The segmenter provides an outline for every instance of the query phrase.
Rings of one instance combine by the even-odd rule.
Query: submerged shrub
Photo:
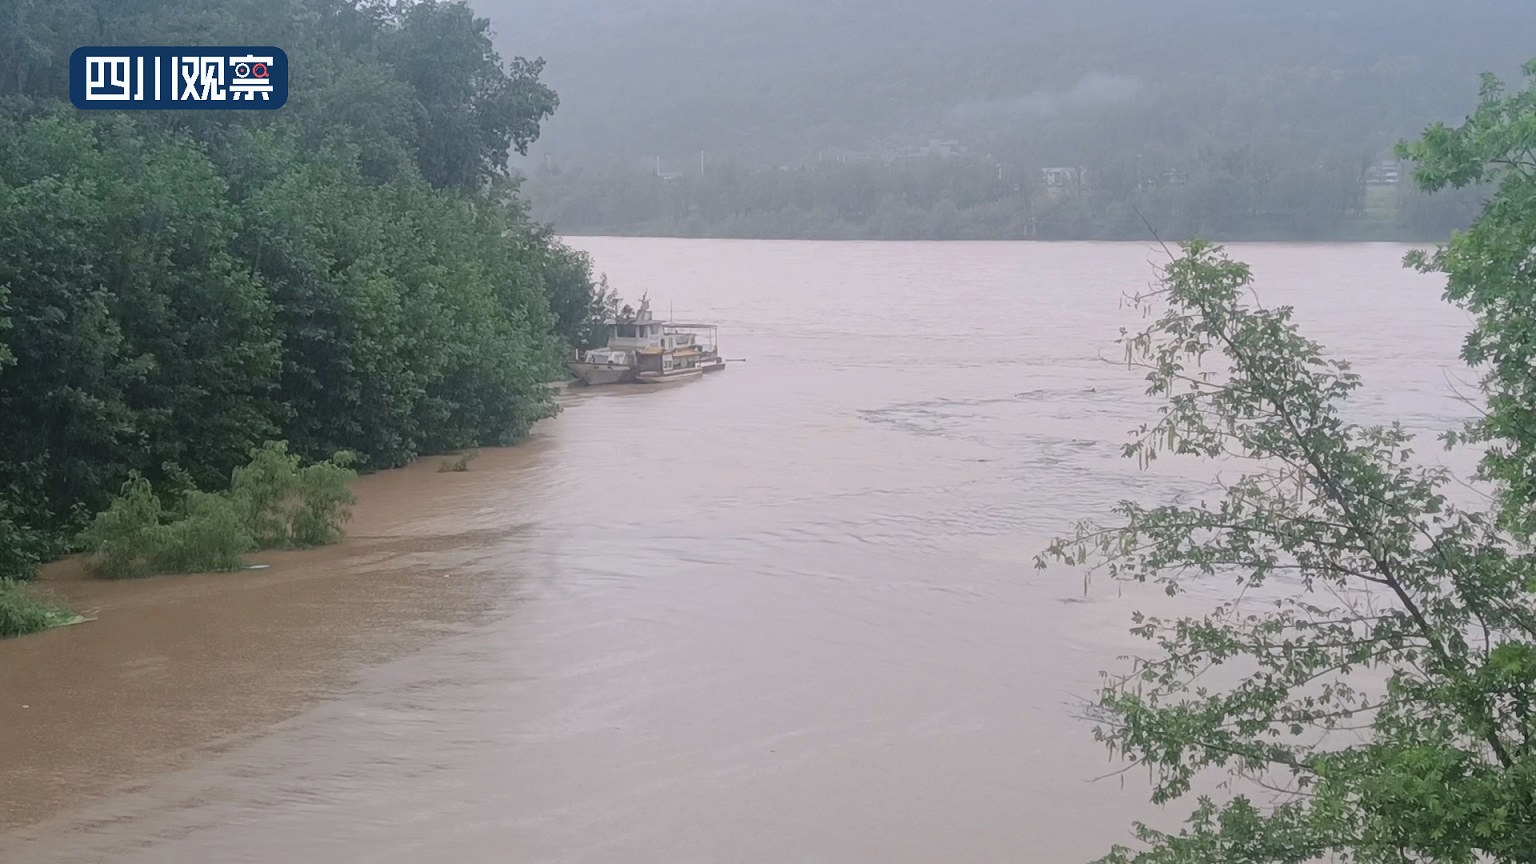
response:
[[[357,472],[349,467],[355,459],[350,453],[338,453],[330,460],[303,467],[299,456],[288,452],[286,442],[270,442],[251,452],[251,462],[233,472],[230,496],[249,536],[259,548],[301,548],[330,544],[342,538],[342,526],[350,517],[355,498],[350,486]]]
[[[479,455],[478,451],[472,451],[465,453],[459,454],[457,458],[440,460],[438,473],[468,472],[469,468],[469,463]]]
[[[80,534],[79,541],[86,554],[87,567],[94,572],[110,578],[132,578],[151,575],[156,552],[161,542],[161,525],[164,511],[148,480],[136,472],[132,472],[120,495]]]
[[[0,638],[10,638],[30,634],[69,622],[74,616],[67,606],[55,599],[42,596],[30,588],[14,580],[0,579]]]
[[[259,548],[273,548],[287,546],[289,542],[289,510],[296,494],[301,461],[299,455],[288,453],[287,442],[271,442],[252,450],[250,463],[234,469],[229,495],[236,505],[246,531]]]
[[[338,542],[343,536],[342,526],[351,518],[351,508],[356,499],[350,483],[358,476],[350,466],[350,454],[338,453],[333,459],[306,467],[299,473],[298,484],[299,506],[291,513],[290,536],[292,545],[303,547],[315,546]]]
[[[254,543],[233,502],[227,496],[191,490],[184,498],[181,517],[160,527],[155,548],[152,554],[152,568],[155,572],[178,573],[237,570],[244,567],[243,554],[254,549]]]
[[[177,511],[166,511],[147,479],[135,474],[125,485],[122,493],[80,536],[89,570],[111,578],[135,578],[161,573],[203,572],[238,569],[244,566],[240,556],[254,547],[234,504],[226,496],[195,491],[186,492]]]
[[[338,541],[356,499],[350,485],[357,473],[349,467],[353,456],[340,452],[331,460],[303,467],[298,456],[288,452],[286,442],[272,442],[251,451],[251,462],[233,471],[229,493],[185,492],[175,510],[166,509],[146,478],[134,472],[120,494],[78,537],[91,571],[112,578],[135,578],[160,573],[210,572],[243,568],[242,555],[257,549],[319,546]]]

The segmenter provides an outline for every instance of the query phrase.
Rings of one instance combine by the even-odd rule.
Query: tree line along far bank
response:
[[[236,527],[237,550],[324,541],[344,519],[349,472],[399,466],[421,454],[515,442],[556,409],[548,388],[570,348],[586,344],[601,321],[608,293],[587,259],[530,218],[505,165],[509,152],[525,150],[559,102],[540,80],[541,62],[498,57],[487,24],[460,1],[172,0],[143,5],[106,0],[21,0],[0,30],[0,582],[31,577],[39,563],[74,549],[110,547],[111,520],[142,520],[141,542],[164,545],[168,532]],[[67,102],[67,70],[55,60],[79,45],[167,43],[284,45],[293,63],[292,98],[282,111],[82,115]],[[175,552],[161,548],[103,568],[117,576],[178,567]],[[252,472],[262,465],[288,498],[280,505],[251,494]],[[259,536],[274,518],[308,526]]]

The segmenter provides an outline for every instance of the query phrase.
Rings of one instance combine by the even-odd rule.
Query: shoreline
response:
[[[1080,245],[1093,244],[1147,244],[1160,242],[1151,234],[1135,237],[1101,238],[1058,238],[960,237],[948,239],[859,236],[846,237],[816,236],[743,236],[720,233],[652,232],[645,229],[615,230],[562,229],[557,226],[557,235],[565,239],[631,239],[685,241],[722,241],[750,243],[896,244],[954,245],[984,244]],[[1261,245],[1284,246],[1407,245],[1444,244],[1450,237],[1426,232],[1425,236],[1404,238],[1394,236],[1382,237],[1365,235],[1312,239],[1264,235],[1255,237],[1236,235],[1196,235],[1218,245]],[[1186,236],[1162,238],[1170,245],[1190,239]]]
[[[475,559],[483,547],[519,529],[476,526],[486,498],[537,457],[545,443],[537,433],[516,447],[485,449],[466,472],[439,472],[440,457],[425,457],[406,467],[360,477],[354,484],[358,499],[343,542],[318,549],[252,553],[247,563],[269,565],[267,569],[115,581],[88,577],[78,557],[49,564],[35,584],[94,621],[0,642],[0,748],[7,762],[0,788],[0,837],[22,831],[172,771],[187,768],[353,687],[361,669],[409,653],[487,617],[506,594],[508,583],[476,568]]]

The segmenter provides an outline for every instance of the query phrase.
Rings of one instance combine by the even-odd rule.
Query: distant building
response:
[[[1395,185],[1400,182],[1401,170],[1400,162],[1392,161],[1382,161],[1374,164],[1367,169],[1365,180],[1368,185]]]
[[[655,176],[665,182],[670,182],[680,179],[683,175],[677,172],[663,172],[660,157],[656,157],[655,164]]]
[[[882,162],[886,164],[927,158],[954,159],[966,156],[969,150],[958,141],[947,139],[929,139],[924,143],[917,143],[907,139],[887,139],[871,143],[863,149],[853,150],[834,148],[818,151],[818,161],[845,163]]]
[[[1164,171],[1142,174],[1138,166],[1137,188],[1141,190],[1148,190],[1162,187],[1179,186],[1184,185],[1187,181],[1187,173],[1181,169],[1171,168]]]
[[[926,145],[920,149],[920,156],[936,156],[942,158],[958,158],[966,154],[967,150],[960,142],[953,140],[930,139]]]
[[[863,161],[868,157],[858,152],[834,148],[818,152],[818,161],[826,162],[849,163]]]
[[[958,158],[966,154],[966,148],[957,141],[951,140],[929,139],[926,144],[906,146],[894,152],[888,151],[883,155],[886,161],[912,160],[933,157],[944,159]]]
[[[1082,167],[1049,167],[1041,169],[1042,180],[1047,188],[1080,188],[1087,185],[1088,173],[1087,169]]]

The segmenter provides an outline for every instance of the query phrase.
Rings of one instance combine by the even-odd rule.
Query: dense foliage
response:
[[[1221,579],[1235,586],[1231,600],[1201,616],[1164,619],[1137,614],[1135,632],[1158,648],[1123,674],[1109,676],[1092,711],[1101,741],[1149,773],[1159,804],[1206,790],[1203,772],[1223,771],[1236,780],[1220,797],[1201,794],[1184,828],[1173,833],[1137,825],[1138,848],[1119,847],[1105,860],[1141,864],[1346,861],[1374,864],[1411,862],[1527,864],[1536,860],[1536,559],[1532,551],[1535,498],[1529,472],[1536,436],[1530,417],[1536,277],[1531,268],[1536,228],[1531,154],[1536,146],[1536,69],[1530,87],[1511,96],[1489,78],[1480,108],[1459,128],[1434,127],[1403,151],[1419,161],[1424,185],[1500,184],[1473,228],[1418,264],[1448,275],[1448,296],[1475,316],[1464,357],[1481,371],[1489,409],[1470,436],[1487,447],[1483,474],[1501,493],[1488,507],[1459,506],[1449,471],[1415,460],[1412,437],[1399,426],[1360,426],[1345,419],[1360,378],[1297,331],[1288,308],[1264,309],[1253,297],[1251,272],[1208,245],[1194,242],[1164,270],[1161,289],[1138,300],[1162,313],[1147,330],[1124,339],[1130,363],[1146,371],[1150,393],[1166,400],[1158,420],[1139,429],[1125,453],[1146,462],[1161,456],[1192,456],[1234,463],[1247,473],[1225,480],[1197,505],[1120,505],[1117,525],[1086,524],[1048,550],[1051,558],[1181,593],[1195,581]]]
[[[104,508],[131,476],[200,508],[190,489],[219,490],[258,444],[283,439],[306,461],[352,451],[366,469],[398,465],[424,452],[515,441],[554,409],[547,387],[568,347],[590,338],[607,297],[588,261],[530,219],[505,166],[508,153],[524,151],[558,103],[535,60],[501,61],[486,24],[463,3],[432,0],[15,0],[0,6],[0,576],[21,574]],[[293,62],[291,101],[278,112],[81,114],[65,102],[68,54],[79,44],[279,44]]]
[[[1498,184],[1478,223],[1431,256],[1413,256],[1410,262],[1425,270],[1447,274],[1449,299],[1473,315],[1477,325],[1465,343],[1463,359],[1486,372],[1482,385],[1488,396],[1487,414],[1467,431],[1471,440],[1487,445],[1484,467],[1486,477],[1498,482],[1504,494],[1502,504],[1507,527],[1524,537],[1536,534],[1536,333],[1531,316],[1536,310],[1536,60],[1525,66],[1526,88],[1511,95],[1496,77],[1485,76],[1481,104],[1462,126],[1452,128],[1436,124],[1418,141],[1403,145],[1400,152],[1418,162],[1417,180],[1429,190]]]

